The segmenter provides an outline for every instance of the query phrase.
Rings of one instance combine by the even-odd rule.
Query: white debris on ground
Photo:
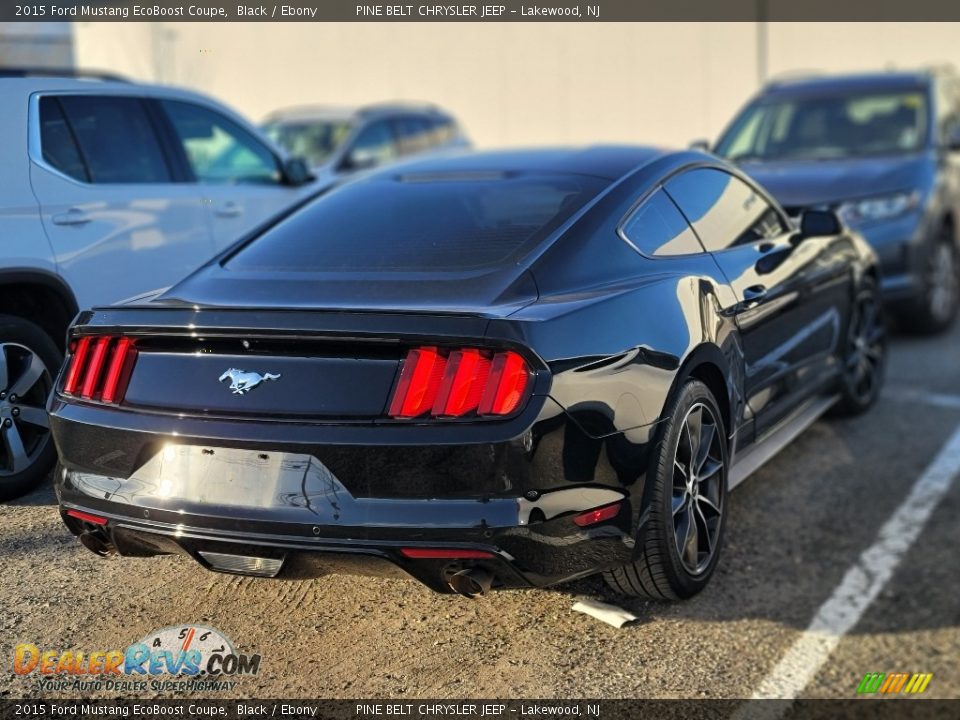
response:
[[[639,620],[639,618],[628,611],[616,606],[591,599],[585,599],[575,603],[572,610],[583,613],[595,618],[616,628],[620,628],[627,623]]]

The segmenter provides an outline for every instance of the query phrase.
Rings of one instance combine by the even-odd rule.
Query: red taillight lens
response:
[[[398,383],[388,410],[390,416],[396,418],[416,418],[428,413],[433,417],[462,417],[474,413],[478,415],[509,415],[517,409],[524,397],[530,377],[530,369],[520,355],[511,351],[495,353],[477,348],[463,348],[451,350],[447,355],[433,346],[410,350],[405,358]]]
[[[399,551],[403,556],[412,559],[483,559],[495,557],[493,553],[479,550],[463,549],[427,548],[403,548]]]
[[[67,510],[67,515],[92,524],[101,525],[106,525],[108,521],[104,518],[81,511],[73,509]]]
[[[574,516],[573,520],[576,525],[583,527],[599,523],[616,517],[620,511],[621,503],[617,502],[612,504],[593,509]]]
[[[72,346],[72,352],[67,369],[63,386],[63,393],[87,400],[94,400],[109,404],[116,404],[121,401],[136,358],[136,351],[133,340],[129,338],[108,336],[92,337],[79,338]]]
[[[479,415],[507,415],[514,411],[518,406],[524,394],[529,377],[529,371],[523,358],[516,353],[510,351],[497,354],[494,358],[488,381],[479,406]]]

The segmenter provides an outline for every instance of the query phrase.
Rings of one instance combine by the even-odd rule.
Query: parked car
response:
[[[242,118],[207,97],[181,90],[93,77],[48,77],[10,70],[0,72],[0,123],[5,139],[0,148],[0,233],[4,239],[0,247],[0,500],[20,495],[45,476],[56,459],[43,410],[47,391],[62,361],[65,331],[79,308],[110,303],[175,282],[277,212],[316,191],[303,161],[291,160]]]
[[[310,576],[330,567],[400,568],[434,589],[476,595],[492,587],[542,586],[603,571],[617,591],[660,599],[689,597],[703,588],[716,567],[728,514],[727,492],[828,408],[854,415],[872,406],[883,380],[885,349],[874,252],[830,212],[806,212],[795,230],[780,206],[746,175],[708,154],[618,147],[490,153],[420,160],[340,186],[223,254],[171,289],[124,305],[83,312],[70,330],[70,354],[50,402],[51,424],[63,462],[55,483],[63,519],[85,546],[102,555],[186,553],[211,570],[266,576]]]
[[[947,70],[797,78],[771,82],[738,114],[716,143],[715,153],[738,164],[770,190],[790,212],[809,207],[831,208],[866,237],[880,257],[882,291],[891,311],[900,317],[905,329],[936,333],[950,327],[960,306],[960,126],[960,96],[955,75]]]
[[[457,121],[448,113],[432,105],[386,103],[354,108],[310,107],[292,108],[275,112],[264,121],[263,130],[271,139],[293,154],[307,159],[319,181],[328,183],[362,170],[369,170],[410,156],[441,151],[470,148],[470,144]]]

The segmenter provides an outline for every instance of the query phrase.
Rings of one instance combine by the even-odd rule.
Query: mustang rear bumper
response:
[[[57,471],[56,488],[65,524],[89,546],[133,556],[184,553],[212,570],[267,576],[301,578],[336,573],[408,574],[437,591],[448,592],[451,575],[470,568],[488,572],[495,587],[543,586],[588,575],[630,561],[634,551],[642,477],[639,467],[629,468],[623,437],[594,442],[562,419],[511,441],[426,446],[368,445],[255,446],[251,443],[167,435],[87,424],[67,415],[78,406],[55,408],[51,425],[65,464]],[[574,520],[584,511],[616,503],[620,506],[615,516],[583,526]]]

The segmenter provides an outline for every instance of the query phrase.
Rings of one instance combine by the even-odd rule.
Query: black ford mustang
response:
[[[69,355],[50,402],[51,426],[61,458],[56,485],[64,521],[89,549],[104,555],[188,554],[212,570],[267,576],[309,577],[338,569],[404,571],[437,590],[476,595],[492,587],[542,586],[603,571],[616,590],[663,599],[688,597],[705,587],[717,563],[727,514],[728,491],[831,406],[844,413],[859,413],[875,402],[883,377],[886,344],[878,304],[875,256],[830,213],[808,212],[795,229],[769,195],[734,168],[709,155],[637,147],[482,154],[421,161],[346,184],[253,234],[170,290],[124,304],[82,313],[71,330]]]

